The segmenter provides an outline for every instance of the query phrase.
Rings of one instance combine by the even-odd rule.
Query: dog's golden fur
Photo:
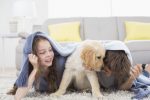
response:
[[[97,76],[96,71],[100,71],[100,70],[102,67],[103,63],[103,59],[105,55],[105,50],[103,46],[99,41],[93,40],[87,40],[85,41],[84,41],[78,46],[73,54],[69,56],[66,62],[65,69],[65,70],[63,74],[63,77],[61,82],[60,85],[59,89],[53,94],[51,95],[61,95],[65,93],[67,88],[71,82],[72,82],[75,88],[79,90],[87,89],[91,89],[92,90],[92,94],[96,97],[102,97],[102,95],[100,92],[100,88]]]
[[[86,69],[92,69],[90,70],[94,69],[97,70],[95,69],[99,70],[100,68],[98,67],[102,66],[103,63],[102,58],[103,58],[105,53],[104,54],[104,50],[100,50],[101,48],[97,46],[97,47],[95,46],[100,44],[100,42],[93,41],[91,41],[94,43],[88,43],[84,44],[84,48],[81,53],[81,58],[83,62],[85,68],[86,66]],[[96,47],[93,47],[94,46]],[[98,51],[99,50],[101,51]]]
[[[104,60],[104,69],[109,69],[111,71],[112,75],[114,75],[115,80],[114,81],[114,87],[115,89],[119,89],[122,84],[128,79],[130,75],[130,71],[131,65],[130,60],[128,58],[126,53],[124,52],[126,51],[120,50],[107,50],[106,53]]]

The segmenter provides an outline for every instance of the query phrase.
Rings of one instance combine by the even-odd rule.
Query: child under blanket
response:
[[[55,91],[58,87],[61,79],[62,78],[62,74],[64,70],[64,65],[67,58],[75,49],[78,44],[79,46],[79,43],[74,43],[65,47],[63,47],[58,43],[51,38],[49,37],[45,34],[41,32],[37,32],[33,34],[31,34],[27,39],[24,48],[24,53],[23,62],[21,66],[21,72],[14,85],[14,87],[10,92],[9,90],[8,94],[15,94],[15,98],[17,99],[19,98],[20,99],[24,97],[28,92],[31,87],[32,89],[32,84],[38,92],[46,92],[50,93],[55,92]],[[131,65],[130,68],[132,65],[132,58],[129,50],[123,42],[119,41],[103,41],[106,50],[123,50],[125,53]],[[133,71],[132,75],[137,77],[139,75],[136,75],[140,69],[138,66],[138,69]],[[41,68],[39,67],[44,66]],[[26,92],[21,92],[24,91]]]

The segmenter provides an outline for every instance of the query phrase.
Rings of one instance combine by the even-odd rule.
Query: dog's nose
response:
[[[103,63],[100,67],[101,71],[102,70],[104,69],[104,65]]]
[[[104,64],[100,65],[100,66],[96,68],[96,71],[99,72],[104,68]]]
[[[100,72],[101,68],[96,68],[96,70],[94,71]]]

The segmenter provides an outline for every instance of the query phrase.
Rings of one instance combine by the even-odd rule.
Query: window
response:
[[[112,16],[150,16],[149,10],[150,8],[150,0],[112,0]]]
[[[48,0],[48,16],[49,18],[72,17],[101,17],[118,16],[150,16],[149,10],[150,8],[150,0]]]
[[[112,0],[48,0],[48,17],[51,18],[68,17],[95,17],[106,16],[110,16],[111,14],[110,1]]]

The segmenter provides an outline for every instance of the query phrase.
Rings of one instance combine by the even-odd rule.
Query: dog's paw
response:
[[[101,99],[104,97],[101,93],[99,96],[96,96]]]
[[[52,93],[50,96],[54,97],[57,96],[61,96],[61,94],[59,94],[55,92],[56,93]]]
[[[51,94],[50,96],[60,96],[64,94],[63,92],[57,91],[56,92]]]
[[[92,95],[94,96],[94,97],[102,99],[103,97],[104,96],[100,93],[96,93]]]

